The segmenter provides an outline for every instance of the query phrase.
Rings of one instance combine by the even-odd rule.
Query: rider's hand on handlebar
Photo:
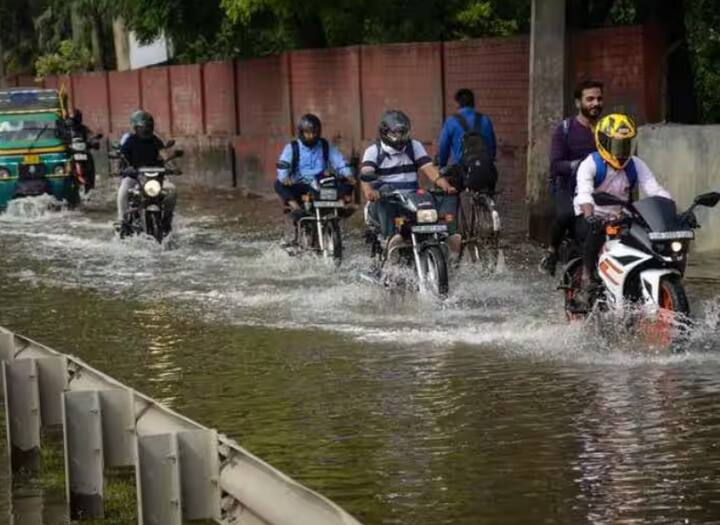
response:
[[[372,188],[373,187],[368,187],[363,190],[363,193],[366,200],[370,202],[374,202],[380,199],[380,193]]]
[[[446,178],[440,176],[435,182],[436,186],[443,190],[448,194],[454,194],[458,192],[450,183]]]

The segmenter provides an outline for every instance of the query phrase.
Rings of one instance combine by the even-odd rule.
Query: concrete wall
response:
[[[674,197],[680,210],[686,209],[698,194],[710,191],[720,191],[720,125],[709,126],[657,125],[647,125],[640,128],[638,153],[645,160],[661,182]],[[697,214],[702,227],[697,233],[695,250],[700,251],[720,250],[720,206],[713,209],[699,208]]]

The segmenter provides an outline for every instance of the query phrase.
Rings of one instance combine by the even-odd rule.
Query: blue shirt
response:
[[[314,181],[316,177],[328,168],[324,162],[323,153],[323,149],[321,141],[311,148],[306,146],[298,140],[299,148],[298,173],[291,174],[293,150],[291,143],[288,143],[283,150],[278,160],[277,181],[284,182],[289,176],[294,183],[303,182],[308,184]],[[340,176],[347,177],[352,176],[352,171],[342,154],[335,146],[329,144],[328,159],[330,165]]]
[[[441,168],[447,166],[452,157],[452,164],[456,164],[460,161],[461,155],[461,144],[464,131],[462,126],[455,117],[450,117],[445,122],[442,130],[439,142],[439,165]],[[489,153],[494,162],[496,156],[496,139],[492,123],[489,117],[482,115],[480,125],[480,132],[488,148]],[[476,114],[475,109],[470,107],[462,107],[459,112],[466,120],[470,129],[474,129]]]

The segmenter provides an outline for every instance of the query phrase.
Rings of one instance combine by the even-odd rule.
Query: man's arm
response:
[[[575,200],[580,207],[584,216],[588,217],[592,215],[594,211],[594,201],[592,195],[594,191],[594,182],[596,171],[596,167],[591,155],[584,160],[580,164],[577,171],[577,194]]]
[[[377,168],[377,161],[379,153],[376,145],[372,145],[367,148],[363,156],[360,170],[361,178],[364,175],[372,177],[375,176]],[[370,183],[361,180],[361,190],[365,199],[372,202],[378,200],[380,196]]]
[[[438,162],[440,167],[443,168],[448,164],[451,152],[452,138],[451,119],[448,119],[443,126],[439,140]]]
[[[652,197],[657,196],[672,199],[671,194],[663,187],[659,183],[650,169],[644,161],[638,157],[633,157],[633,162],[634,162],[638,177],[638,184],[642,193],[648,197]]]
[[[573,171],[578,165],[579,161],[572,161],[567,159],[567,138],[562,122],[555,130],[552,137],[550,155],[550,170],[552,178],[565,177],[569,177],[573,175]]]
[[[481,130],[487,144],[490,155],[493,161],[497,160],[496,159],[497,149],[496,137],[491,119],[486,115],[483,116],[483,121],[481,124]]]
[[[446,178],[441,176],[437,167],[433,164],[424,147],[417,141],[413,141],[412,145],[414,149],[416,158],[416,166],[419,174],[427,178],[432,183],[443,190],[447,193],[456,193],[455,189]]]
[[[290,144],[287,144],[283,149],[278,159],[277,166],[277,180],[284,184],[290,181],[290,171],[292,167],[292,148]]]
[[[353,175],[352,170],[341,152],[336,147],[331,145],[329,152],[329,161],[331,166],[337,173],[343,177],[348,178],[352,178]]]

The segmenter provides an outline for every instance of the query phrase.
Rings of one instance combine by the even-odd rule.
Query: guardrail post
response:
[[[2,374],[4,378],[5,409],[9,451],[12,471],[16,471],[23,467],[38,469],[40,462],[40,430],[41,426],[39,404],[40,405],[37,371],[35,359],[21,359],[8,362],[2,361]]]
[[[178,439],[175,433],[140,436],[138,440],[139,462],[137,470],[138,517],[140,525],[182,525],[182,502]]]
[[[102,415],[102,431],[105,467],[126,467],[135,466],[137,461],[137,446],[133,391],[129,389],[114,389],[112,390],[100,390],[100,395]]]
[[[63,398],[64,422],[65,462],[67,500],[70,506],[70,518],[74,520],[92,517],[104,518],[103,496],[104,492],[104,469],[101,402],[99,392],[95,390],[65,392]]]
[[[58,426],[63,424],[62,406],[63,401],[62,396],[67,387],[68,380],[67,359],[64,357],[44,357],[35,359],[37,365],[40,402],[41,423],[43,428],[54,426]]]
[[[185,520],[221,519],[221,493],[219,485],[219,475],[220,467],[217,432],[210,430],[178,432],[183,513]]]
[[[14,360],[14,335],[10,332],[0,328],[0,361],[4,361],[8,362]],[[0,390],[3,396],[5,396],[4,379],[4,373],[0,377]]]

